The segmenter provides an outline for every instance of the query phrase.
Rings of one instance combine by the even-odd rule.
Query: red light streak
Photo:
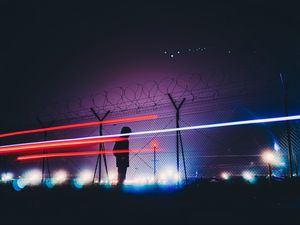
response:
[[[150,150],[135,149],[131,149],[133,150],[102,150],[100,153],[99,150],[95,151],[76,152],[72,152],[54,153],[39,154],[24,156],[20,156],[16,159],[19,161],[30,160],[46,158],[63,157],[83,156],[88,156],[102,154],[124,153],[131,153],[146,152]]]
[[[0,153],[12,153],[24,151],[28,151],[46,149],[64,148],[69,147],[74,147],[90,145],[101,143],[112,142],[123,141],[128,139],[126,138],[108,138],[94,137],[96,138],[92,138],[85,140],[74,140],[70,139],[54,141],[50,141],[31,143],[19,144],[15,145],[11,145],[0,147]]]
[[[110,124],[128,122],[132,122],[137,121],[155,119],[159,117],[155,115],[147,115],[145,116],[140,116],[127,118],[115,119],[102,121],[92,122],[83,123],[66,125],[56,126],[45,128],[34,129],[21,131],[12,132],[1,134],[0,133],[0,138],[4,138],[5,137],[21,135],[28,134],[44,132],[49,131],[53,131],[66,129],[79,128],[92,126],[96,126],[102,124]]]

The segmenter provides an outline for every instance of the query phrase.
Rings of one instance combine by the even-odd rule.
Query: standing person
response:
[[[129,152],[125,152],[127,153],[114,153],[114,155],[116,158],[116,165],[118,169],[118,185],[124,184],[123,183],[126,177],[127,168],[129,167]],[[127,140],[116,142],[113,150],[129,150],[129,143],[128,138]],[[128,127],[123,127],[121,131],[121,134],[130,133],[132,132],[130,128]],[[129,138],[129,134],[128,136],[123,136],[121,137]]]

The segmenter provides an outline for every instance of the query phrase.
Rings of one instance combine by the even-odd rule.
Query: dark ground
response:
[[[43,188],[28,188],[18,192],[14,191],[11,187],[2,186],[0,194],[1,198],[1,224],[108,224],[296,224],[300,223],[300,182],[277,182],[270,185],[266,182],[259,184],[199,182],[178,190],[169,190],[153,187],[147,190],[136,192],[106,188],[92,187],[76,190],[68,186],[51,189]]]

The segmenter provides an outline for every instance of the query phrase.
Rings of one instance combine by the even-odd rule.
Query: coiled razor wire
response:
[[[89,96],[79,96],[63,101],[58,101],[51,104],[43,105],[38,116],[45,120],[53,120],[54,118],[60,122],[64,120],[69,121],[73,119],[91,119],[90,108],[93,107],[100,113],[105,113],[107,110],[113,112],[115,116],[128,114],[129,115],[141,113],[147,111],[154,111],[166,106],[168,107],[170,102],[166,94],[171,94],[174,99],[186,99],[186,104],[212,104],[215,102],[227,102],[234,99],[248,96],[253,97],[258,94],[269,91],[274,84],[274,80],[263,80],[257,81],[249,80],[245,80],[230,82],[226,76],[222,76],[220,81],[214,85],[210,82],[205,77],[198,74],[193,74],[189,76],[182,76],[166,78],[156,81],[151,81],[142,83],[136,83],[126,87],[118,87],[110,89],[110,91],[103,90],[102,92],[90,94]]]
[[[46,105],[40,111],[39,117],[44,121],[56,120],[56,124],[96,120],[90,111],[91,106],[100,114],[110,111],[109,118],[115,118],[135,116],[141,114],[155,114],[159,116],[159,120],[147,122],[147,126],[142,125],[143,129],[159,129],[175,127],[175,112],[167,95],[170,94],[175,100],[180,101],[184,98],[186,99],[182,110],[180,124],[185,125],[192,125],[193,121],[199,121],[198,124],[219,121],[229,121],[234,120],[235,116],[241,114],[247,118],[253,117],[246,113],[242,106],[245,105],[249,106],[257,104],[257,99],[262,99],[264,95],[273,93],[277,86],[277,81],[273,79],[248,80],[244,79],[234,80],[223,74],[212,81],[202,74],[193,73],[164,78],[156,81],[151,81],[113,88],[108,91],[104,90],[98,93],[93,93],[87,96],[80,96]],[[237,174],[247,169],[254,170],[258,174],[264,174],[268,169],[262,165],[259,157],[261,150],[265,148],[273,148],[271,141],[256,140],[255,134],[247,141],[255,143],[243,151],[238,152],[235,148],[245,137],[231,136],[218,129],[183,133],[183,142],[187,165],[188,177],[211,176],[216,176],[222,171],[229,171],[233,174]],[[151,149],[151,142],[159,139],[159,148],[165,149],[157,153],[157,167],[158,173],[171,165],[176,166],[175,134],[170,134],[169,137],[159,136],[153,136],[138,142],[131,141],[131,147],[139,149]],[[153,173],[153,153],[143,153],[133,153],[130,157],[130,168],[128,172],[129,177]],[[255,127],[257,134],[265,134],[267,140],[271,136],[276,138],[283,155],[287,153],[285,131],[281,123],[279,130],[277,125],[266,128],[262,127]],[[296,154],[299,150],[299,123],[295,123],[292,130],[295,149]],[[120,126],[104,126],[104,133],[108,134],[119,132]],[[73,158],[63,159],[64,163],[69,162],[77,170],[80,166],[80,160]],[[113,156],[108,156],[108,162],[109,170],[116,170]],[[96,157],[89,157],[86,159],[87,165],[94,165]],[[138,129],[143,122],[132,122],[133,129]],[[97,135],[97,129],[93,128],[89,131],[89,135]],[[286,168],[282,168],[281,174],[286,174]],[[237,133],[246,128],[238,128]]]

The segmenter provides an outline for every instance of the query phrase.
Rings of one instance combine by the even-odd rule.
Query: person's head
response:
[[[123,127],[121,130],[121,134],[131,133],[133,131],[128,127]],[[123,137],[129,137],[130,135],[126,136]]]

